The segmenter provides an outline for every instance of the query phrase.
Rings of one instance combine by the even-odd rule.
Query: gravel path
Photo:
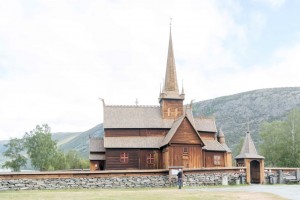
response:
[[[232,187],[210,188],[206,188],[200,189],[198,190],[205,191],[234,191],[257,192],[265,192],[274,194],[290,200],[300,200],[300,185],[248,185],[250,186]]]

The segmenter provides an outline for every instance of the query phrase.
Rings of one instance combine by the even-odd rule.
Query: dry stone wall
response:
[[[170,180],[168,175],[151,175],[147,176],[122,176],[118,177],[82,178],[58,178],[36,179],[0,179],[0,190],[34,190],[45,189],[47,190],[76,188],[80,189],[81,188],[91,189],[96,188],[149,188],[154,187],[158,188],[163,187],[169,187],[176,186],[177,180],[175,177],[170,178]],[[222,185],[223,176],[227,178],[229,184],[234,183],[237,178],[237,174],[232,172],[233,173],[208,173],[194,174],[190,173],[185,175],[183,180],[184,186],[190,186],[213,185]]]

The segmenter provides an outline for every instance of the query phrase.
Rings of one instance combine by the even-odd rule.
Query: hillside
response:
[[[253,139],[258,148],[259,140],[258,133],[260,124],[265,121],[282,120],[290,110],[294,108],[300,108],[300,87],[293,87],[291,88],[282,88],[264,89],[251,91],[228,96],[197,102],[193,104],[193,111],[195,116],[211,116],[215,117],[218,128],[222,127],[223,132],[225,133],[226,141],[230,148],[234,151],[234,155],[237,154],[236,148],[242,138],[244,138],[247,127],[247,122],[249,121]],[[101,123],[91,129],[84,132],[66,133],[53,133],[52,138],[58,142],[58,147],[62,150],[66,152],[70,150],[77,150],[83,157],[88,158],[88,149],[89,137],[103,137],[103,127]],[[5,159],[2,154],[5,150],[3,146],[6,141],[0,141],[0,165]]]
[[[103,137],[103,128],[102,124],[100,124],[84,132],[68,133],[53,133],[52,135],[52,139],[56,141],[57,141],[58,147],[60,149],[65,152],[69,151],[70,150],[75,150],[80,153],[79,154],[85,158],[88,158],[89,152],[89,137]]]
[[[294,108],[300,108],[300,87],[292,87],[290,88],[277,88],[256,90],[217,98],[209,100],[197,102],[198,103],[193,104],[193,111],[195,116],[211,116],[215,117],[218,128],[222,127],[222,129],[225,134],[227,143],[231,149],[235,151],[235,148],[238,144],[241,138],[244,138],[247,128],[247,124],[248,120],[253,139],[258,148],[259,140],[258,135],[260,124],[265,121],[269,122],[275,120],[282,120],[290,110]]]

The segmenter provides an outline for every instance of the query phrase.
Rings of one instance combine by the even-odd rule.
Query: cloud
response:
[[[179,84],[183,78],[187,102],[194,98],[200,100],[257,88],[294,84],[290,81],[273,84],[274,80],[266,75],[276,69],[283,71],[283,67],[295,50],[283,50],[274,55],[274,59],[281,59],[279,63],[266,66],[259,63],[249,69],[240,62],[240,56],[247,53],[253,30],[259,30],[256,37],[262,36],[267,17],[267,13],[251,12],[251,20],[239,21],[239,17],[245,9],[239,2],[231,1],[225,4],[220,1],[161,1],[157,0],[145,2],[136,1],[22,1],[0,1],[0,89],[1,93],[0,104],[0,139],[19,136],[33,129],[37,124],[48,123],[54,132],[63,131],[84,131],[102,122],[102,106],[97,97],[104,97],[106,104],[134,104],[137,97],[140,104],[158,105],[158,93],[165,71],[169,30],[169,18],[173,17],[172,28],[173,40]],[[297,58],[293,57],[296,63]]]
[[[281,7],[286,1],[287,0],[252,0],[256,3],[261,3],[269,6],[274,9],[277,9]]]

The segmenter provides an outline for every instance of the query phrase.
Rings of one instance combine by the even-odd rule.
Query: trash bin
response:
[[[245,176],[241,174],[239,175],[240,183],[241,184],[245,184]]]
[[[271,174],[268,176],[269,180],[269,184],[274,184],[274,176],[275,175]]]

